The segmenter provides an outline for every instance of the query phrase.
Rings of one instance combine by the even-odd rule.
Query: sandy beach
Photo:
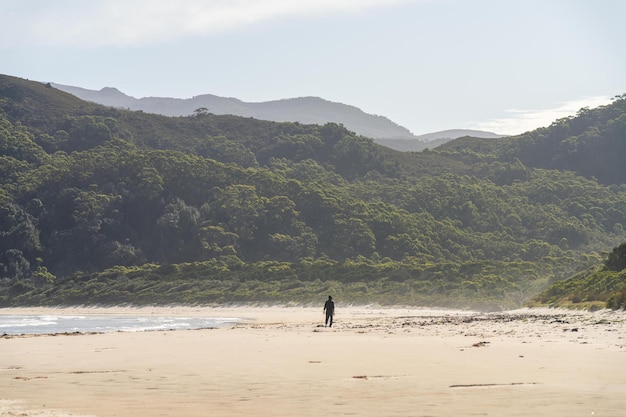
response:
[[[480,313],[399,308],[343,307],[338,303],[334,327],[324,328],[322,308],[278,307],[206,308],[202,307],[138,308],[1,309],[0,314],[73,314],[194,315],[244,318],[237,325],[215,329],[70,335],[10,336],[0,337],[0,416],[178,416],[509,416],[623,416],[626,412],[626,313],[603,311],[593,313],[535,309],[496,313]]]

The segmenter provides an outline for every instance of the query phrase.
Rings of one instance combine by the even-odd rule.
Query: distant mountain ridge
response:
[[[152,97],[136,98],[129,96],[115,88],[105,87],[100,90],[92,90],[79,87],[50,83],[54,87],[84,100],[108,106],[141,111],[169,116],[190,116],[198,109],[205,108],[208,112],[219,115],[226,114],[278,122],[298,122],[306,124],[325,124],[331,122],[342,124],[348,129],[360,135],[374,139],[376,143],[400,151],[417,151],[427,148],[433,148],[461,136],[470,136],[482,138],[498,138],[502,136],[493,133],[474,130],[448,130],[416,136],[407,129],[383,116],[368,114],[354,106],[333,102],[317,97],[302,97],[255,103],[245,102],[235,98],[227,98],[209,94],[200,95],[187,99],[160,97]]]
[[[360,135],[372,138],[416,139],[417,137],[407,129],[382,116],[368,114],[354,106],[333,102],[317,97],[302,97],[255,103],[245,102],[235,98],[227,98],[209,94],[200,95],[187,99],[160,97],[146,97],[138,99],[127,95],[115,88],[107,87],[100,90],[91,90],[83,88],[51,83],[53,87],[74,95],[84,100],[108,106],[124,108],[169,116],[191,116],[197,109],[206,108],[208,112],[219,115],[227,114],[279,122],[298,122],[308,124],[324,124],[330,122],[338,123]]]
[[[437,141],[443,139],[456,139],[460,137],[467,136],[479,138],[490,139],[495,139],[500,138],[505,136],[503,135],[495,134],[495,133],[477,130],[465,129],[450,129],[448,130],[440,131],[421,135],[417,136],[417,139],[427,142]]]
[[[427,149],[434,149],[446,143],[462,137],[471,137],[485,139],[497,139],[506,136],[500,135],[490,132],[466,129],[452,129],[420,135],[413,139],[387,139],[385,138],[375,139],[375,142],[383,146],[396,150],[406,152],[415,152]]]

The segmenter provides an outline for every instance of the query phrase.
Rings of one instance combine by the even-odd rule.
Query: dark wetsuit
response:
[[[326,311],[326,315],[325,324],[329,326],[330,327],[332,327],[334,312],[334,302],[330,299],[325,302],[324,309],[325,313]]]

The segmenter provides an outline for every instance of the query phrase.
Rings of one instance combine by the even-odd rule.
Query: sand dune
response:
[[[247,319],[232,327],[190,331],[92,334],[0,338],[0,416],[318,416],[341,415],[374,416],[623,416],[626,409],[626,374],[622,368],[626,360],[626,314],[606,311],[592,313],[534,309],[490,314],[395,308],[342,307],[338,304],[334,328],[324,328],[321,308],[218,308],[36,309],[0,310],[0,314],[30,313],[198,315],[240,317]]]

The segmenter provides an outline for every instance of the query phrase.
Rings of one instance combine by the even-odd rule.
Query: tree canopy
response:
[[[409,154],[390,150],[333,123],[324,126],[269,122],[232,116],[218,116],[202,111],[188,117],[168,117],[109,108],[86,102],[39,83],[0,75],[0,305],[33,303],[294,301],[311,302],[330,290],[350,301],[494,308],[517,306],[558,280],[598,263],[601,254],[626,240],[626,190],[623,164],[626,99],[618,98],[613,104],[592,110],[584,109],[577,115],[521,136],[490,140],[463,138],[435,150]]]

